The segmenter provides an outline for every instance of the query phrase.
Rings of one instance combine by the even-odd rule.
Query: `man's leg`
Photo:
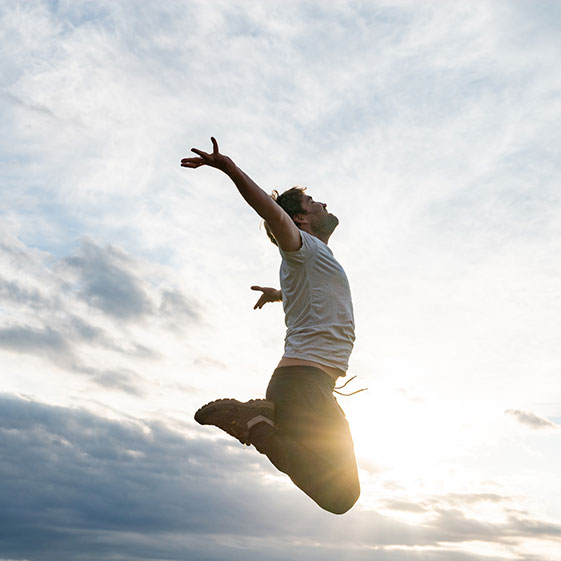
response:
[[[296,485],[313,499],[319,506],[333,513],[342,514],[354,505],[360,493],[360,488],[351,434],[343,412],[332,394],[333,382],[329,376],[316,367],[282,367],[275,371],[267,390],[267,400],[274,402],[276,427],[266,423],[258,423],[249,431],[249,440],[261,453],[265,454],[278,469],[288,475]]]

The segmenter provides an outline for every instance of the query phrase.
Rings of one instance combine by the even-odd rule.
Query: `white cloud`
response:
[[[531,412],[518,410],[508,409],[505,413],[513,416],[521,423],[529,426],[534,429],[557,428],[556,424],[535,414]]]

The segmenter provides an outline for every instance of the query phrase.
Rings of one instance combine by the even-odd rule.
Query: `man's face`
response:
[[[312,233],[320,235],[331,235],[337,226],[339,222],[337,217],[327,211],[327,205],[324,203],[316,201],[311,197],[307,195],[302,195],[302,207],[306,214]]]

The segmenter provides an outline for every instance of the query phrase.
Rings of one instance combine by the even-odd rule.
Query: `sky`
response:
[[[561,561],[561,346],[561,66],[561,3],[554,0],[394,1],[162,0],[158,2],[2,0],[0,8],[0,561],[282,561]],[[358,378],[347,387],[369,391],[338,399],[351,425],[363,491],[356,507],[341,517],[322,511],[254,449],[192,419],[197,407],[218,397],[261,398],[283,350],[283,307],[271,303],[257,311],[251,284],[278,287],[279,256],[256,216],[224,175],[210,168],[184,169],[178,164],[194,147],[210,150],[210,136],[216,136],[222,149],[266,191],[300,185],[341,219],[329,246],[348,273],[358,332],[348,374]]]

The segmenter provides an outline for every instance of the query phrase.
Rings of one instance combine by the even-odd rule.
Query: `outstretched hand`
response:
[[[273,302],[282,301],[282,291],[274,288],[266,287],[255,286],[251,286],[251,289],[257,291],[261,291],[262,293],[259,299],[255,305],[253,309],[261,309],[266,303]]]
[[[211,137],[213,148],[212,153],[207,153],[201,150],[194,148],[190,150],[199,156],[198,157],[184,158],[181,161],[181,167],[196,168],[205,165],[216,168],[226,173],[232,170],[236,167],[233,161],[229,157],[224,155],[219,152],[218,144],[215,138]]]

